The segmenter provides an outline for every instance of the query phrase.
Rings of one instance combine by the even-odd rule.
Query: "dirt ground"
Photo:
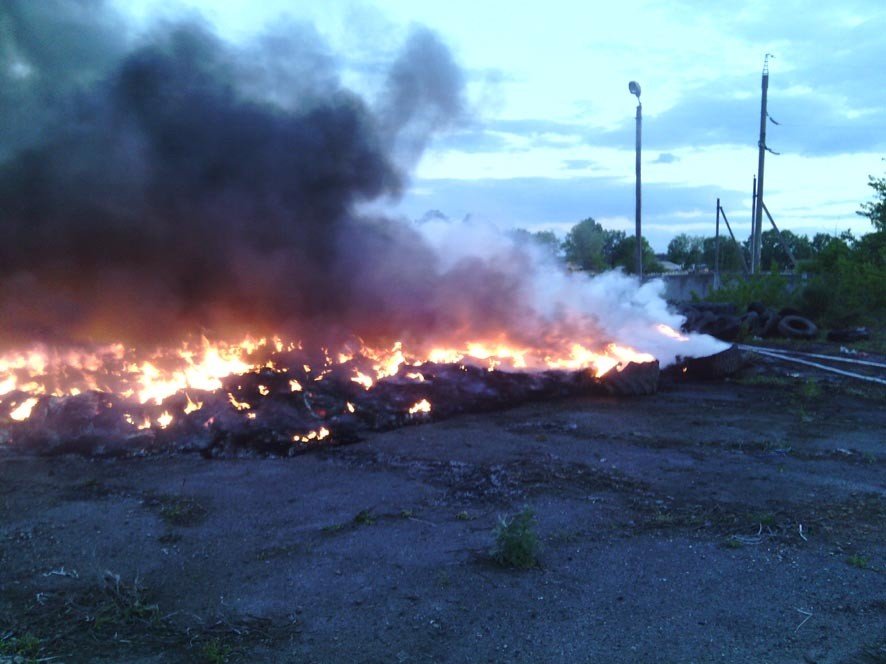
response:
[[[118,662],[886,662],[886,400],[880,388],[766,371],[727,381],[664,386],[656,396],[627,399],[590,398],[529,405],[370,435],[362,442],[285,459],[206,460],[195,455],[108,460],[0,455],[0,661]],[[534,512],[541,549],[538,566],[524,570],[501,567],[490,554],[499,517],[518,513],[526,505]]]

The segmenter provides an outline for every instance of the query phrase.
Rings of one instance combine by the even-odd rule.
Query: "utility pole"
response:
[[[752,186],[752,197],[751,220],[751,232],[749,240],[749,247],[750,261],[753,268],[756,243],[756,223],[755,221],[757,193],[757,178],[754,174]],[[749,272],[753,275],[753,269]]]
[[[721,207],[720,198],[717,198],[716,220],[715,241],[715,257],[714,282],[713,286],[716,291],[720,286],[720,220]]]
[[[766,129],[768,84],[769,80],[768,59],[773,56],[767,53],[764,58],[764,63],[761,86],[762,90],[761,101],[760,134],[758,145],[759,149],[757,182],[755,203],[753,237],[752,246],[753,250],[751,260],[752,264],[751,269],[752,274],[758,274],[761,270],[762,211],[763,203],[765,155],[766,149]]]
[[[636,234],[635,265],[638,278],[642,281],[643,275],[643,251],[641,227],[641,138],[642,116],[642,106],[640,100],[641,88],[637,82],[631,81],[629,85],[629,92],[637,97],[638,102],[636,110],[636,153],[635,172],[636,176],[635,193],[635,228]]]

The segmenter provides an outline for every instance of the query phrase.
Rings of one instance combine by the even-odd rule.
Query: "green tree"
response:
[[[517,243],[534,243],[548,250],[552,254],[559,257],[561,248],[561,244],[555,233],[549,230],[544,231],[532,232],[522,228],[517,228],[509,232],[511,236]]]
[[[742,253],[744,250],[743,246],[731,240],[731,238],[720,236],[720,270],[724,272],[738,272],[744,270],[744,264]],[[716,265],[716,237],[708,237],[703,240],[703,246],[701,262],[713,270]]]
[[[703,261],[704,241],[700,236],[692,236],[682,233],[673,238],[669,243],[667,249],[667,254],[668,260],[678,264],[685,269],[687,269]]]
[[[532,236],[533,240],[543,247],[547,248],[550,252],[556,256],[560,256],[561,243],[556,234],[553,231],[547,230],[535,232]]]
[[[623,238],[615,249],[614,256],[614,267],[623,267],[627,273],[635,273],[636,259],[635,254],[636,240],[636,236],[629,236]],[[647,240],[644,237],[642,241],[643,253],[643,269],[644,273],[652,273],[661,272],[663,268]]]
[[[589,217],[576,224],[568,233],[562,245],[566,260],[583,270],[601,271],[609,267],[604,256],[605,234],[603,228],[593,218]]]
[[[778,233],[773,228],[761,234],[761,264],[762,268],[768,268],[774,263],[783,268],[789,268],[793,266],[784,245],[786,245],[797,261],[811,258],[814,252],[813,247],[807,236],[795,234],[788,230],[782,230],[780,239]]]
[[[876,178],[870,175],[868,185],[875,191],[875,200],[863,204],[857,214],[867,217],[878,232],[886,232],[886,177]]]
[[[626,231],[604,230],[603,253],[604,260],[610,269],[616,268],[616,253],[619,247],[626,237]]]

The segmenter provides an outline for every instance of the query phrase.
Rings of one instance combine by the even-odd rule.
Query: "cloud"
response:
[[[597,165],[595,161],[587,159],[568,159],[563,161],[564,168],[568,170],[588,170]]]
[[[673,163],[680,160],[679,158],[673,154],[669,153],[662,153],[651,163],[668,164]]]

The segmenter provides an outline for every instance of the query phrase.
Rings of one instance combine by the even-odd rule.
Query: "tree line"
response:
[[[588,217],[571,228],[562,243],[553,231],[530,232],[520,228],[512,232],[517,241],[537,243],[575,268],[595,272],[600,272],[622,267],[627,273],[635,272],[635,257],[636,237],[627,235],[624,231],[605,229],[593,218]],[[662,266],[645,237],[642,242],[644,271],[649,272],[657,272],[662,270]]]
[[[857,238],[848,230],[836,235],[817,233],[812,238],[783,229],[780,234],[772,229],[761,234],[761,266],[770,272],[792,266],[791,255],[800,270],[815,271],[823,265],[831,265],[835,256],[842,256],[848,260],[878,263],[886,259],[883,253],[886,248],[886,178],[869,177],[869,185],[875,192],[874,201],[862,204],[858,214],[867,217],[876,231]],[[553,231],[531,232],[521,228],[512,232],[517,241],[536,243],[576,268],[594,272],[599,272],[621,267],[628,273],[634,273],[636,238],[624,231],[605,229],[591,216],[572,226],[562,243]],[[668,243],[666,258],[686,270],[715,268],[717,238],[680,233]],[[719,261],[721,272],[741,272],[750,253],[751,237],[739,244],[727,236],[720,236]],[[648,273],[661,272],[663,267],[645,237],[642,242],[644,271]]]

